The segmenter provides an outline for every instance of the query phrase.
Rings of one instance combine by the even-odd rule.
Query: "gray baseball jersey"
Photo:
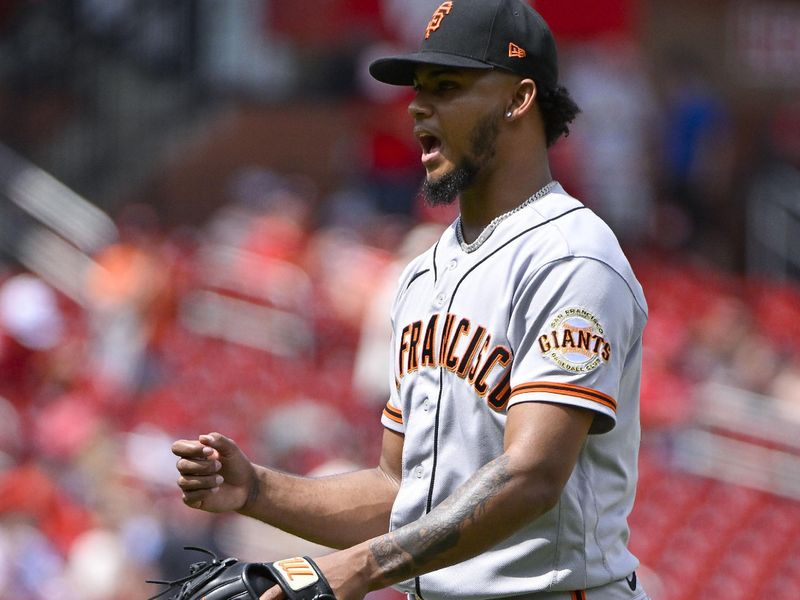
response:
[[[395,529],[420,518],[448,496],[482,466],[502,453],[508,407],[525,402],[563,403],[595,412],[589,437],[557,505],[506,540],[477,557],[401,584],[398,589],[419,594],[426,600],[453,598],[497,598],[540,591],[581,590],[628,577],[639,562],[627,549],[628,519],[635,493],[639,439],[639,394],[643,330],[648,313],[642,291],[612,231],[596,215],[554,183],[517,209],[495,220],[471,246],[461,241],[458,221],[446,229],[436,245],[410,263],[401,277],[392,312],[392,391],[382,417],[383,426],[404,434],[401,486],[392,510],[390,526]]]

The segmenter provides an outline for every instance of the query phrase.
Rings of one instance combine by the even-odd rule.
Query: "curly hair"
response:
[[[562,86],[553,87],[539,87],[537,91],[537,101],[544,124],[547,148],[551,146],[561,137],[569,135],[569,125],[581,111],[575,102],[570,96],[568,90]]]

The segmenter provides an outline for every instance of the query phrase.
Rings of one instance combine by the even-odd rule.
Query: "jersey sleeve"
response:
[[[383,409],[381,417],[381,422],[384,427],[401,434],[405,434],[405,426],[399,392],[399,384],[394,367],[387,369],[389,380],[389,398]],[[396,342],[395,327],[395,320],[394,316],[399,292],[395,298],[392,308],[391,329],[392,333],[390,342],[387,350],[389,355],[387,365],[394,365],[395,347]],[[407,274],[405,271],[400,279],[400,285],[397,290],[402,290],[403,283],[407,278]]]
[[[389,369],[390,383],[390,393],[389,398],[382,412],[381,419],[383,426],[398,433],[404,434],[405,430],[405,424],[398,391],[398,383],[394,373],[394,369]],[[392,340],[390,348],[394,348],[394,335],[392,335]]]
[[[590,433],[605,433],[615,426],[621,379],[629,351],[634,341],[641,336],[641,311],[625,280],[605,263],[594,259],[573,257],[551,263],[538,270],[521,289],[514,301],[509,328],[509,338],[514,348],[508,407],[525,402],[545,402],[565,404],[588,409],[596,413]]]

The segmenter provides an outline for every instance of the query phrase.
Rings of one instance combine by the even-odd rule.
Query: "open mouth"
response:
[[[423,161],[431,158],[439,152],[441,148],[441,140],[432,134],[424,133],[418,137],[423,153],[422,158]]]

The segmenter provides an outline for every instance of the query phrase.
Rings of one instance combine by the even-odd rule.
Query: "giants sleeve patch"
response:
[[[550,320],[538,338],[538,342],[542,355],[564,370],[575,373],[589,373],[610,360],[612,353],[611,343],[606,339],[603,327],[597,318],[590,312],[582,308],[573,307],[560,310]]]

